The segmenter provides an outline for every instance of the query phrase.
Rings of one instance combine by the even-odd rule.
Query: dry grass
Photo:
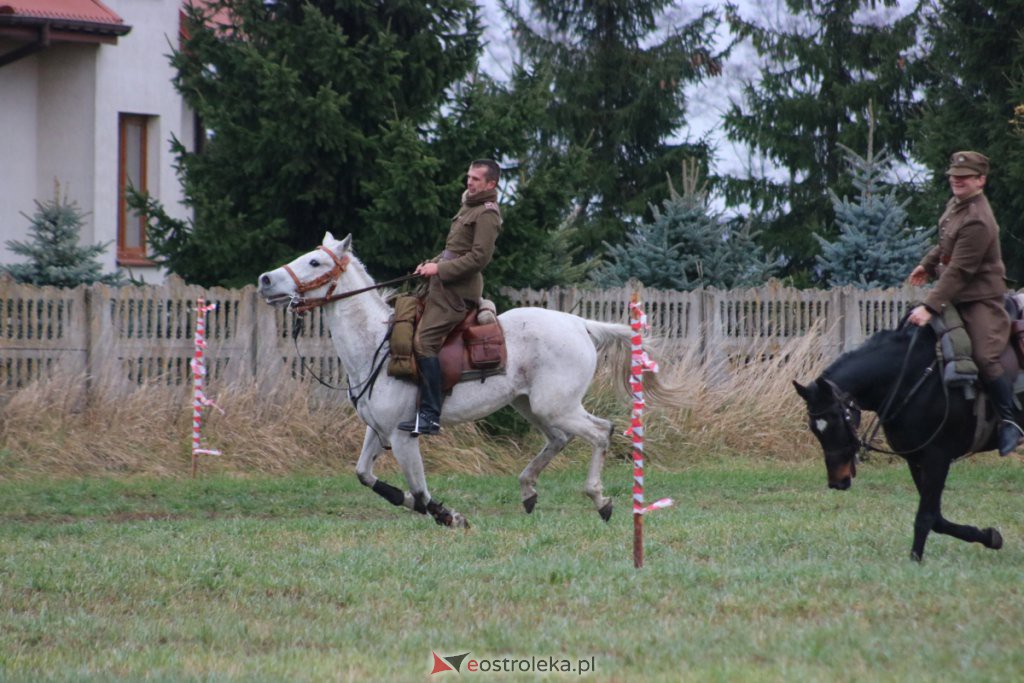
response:
[[[96,381],[87,402],[83,399],[83,377],[57,376],[0,397],[0,478],[38,475],[65,476],[100,474],[188,476],[191,462],[191,389],[186,386],[142,386],[125,398],[108,383]],[[650,463],[669,468],[681,467],[696,457],[740,455],[788,459],[817,458],[816,445],[806,429],[803,405],[792,388],[791,379],[807,381],[822,370],[822,335],[810,334],[764,360],[754,361],[723,371],[702,367],[694,353],[662,364],[661,383],[688,396],[685,407],[649,407],[646,414],[647,456]],[[286,380],[265,391],[255,384],[209,388],[210,395],[225,411],[206,410],[203,428],[204,446],[222,450],[225,456],[202,456],[201,472],[266,473],[302,472],[332,474],[352,469],[361,447],[363,428],[342,392],[328,396],[311,392],[309,385]],[[516,473],[543,444],[536,432],[517,437],[495,437],[474,425],[462,425],[424,443],[427,472]],[[613,419],[619,434],[628,425],[629,407],[617,392],[607,370],[597,380],[586,404],[591,411]],[[578,443],[552,465],[557,468],[587,454],[588,448]],[[628,454],[628,442],[616,439],[614,455]],[[395,471],[392,458],[381,458],[379,471]]]
[[[751,354],[752,358],[745,363],[734,363],[728,368],[703,368],[693,351],[667,367],[671,377],[662,380],[670,384],[682,384],[691,400],[684,409],[652,409],[650,418],[646,420],[649,450],[656,450],[663,444],[675,455],[703,454],[742,455],[790,460],[817,457],[820,453],[817,444],[807,431],[805,406],[792,387],[792,380],[806,382],[820,374],[826,365],[827,354],[820,328],[777,349],[772,349],[766,344],[762,353]]]

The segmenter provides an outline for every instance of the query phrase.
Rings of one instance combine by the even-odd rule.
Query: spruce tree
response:
[[[353,233],[357,251],[378,278],[406,272],[435,249],[447,226],[445,219],[457,209],[461,180],[470,161],[493,150],[475,150],[469,155],[432,134],[455,84],[467,79],[477,64],[482,29],[473,0],[442,0],[432,3],[373,3],[326,0],[212,0],[184,4],[186,36],[170,58],[176,72],[175,85],[210,135],[195,152],[173,140],[186,203],[193,211],[192,221],[164,221],[166,212],[150,210],[152,250],[172,271],[197,284],[238,286],[250,283],[261,272],[312,248],[328,229],[339,235]],[[132,204],[152,209],[149,197],[139,197]]]
[[[864,289],[899,286],[928,249],[933,230],[913,229],[907,225],[907,199],[901,202],[896,198],[895,187],[885,191],[884,178],[891,166],[891,159],[886,153],[875,157],[870,145],[865,158],[842,146],[853,186],[861,192],[852,201],[829,190],[836,218],[838,238],[831,242],[815,233],[823,253],[816,258],[822,276],[830,286],[853,285]]]
[[[448,225],[445,219],[456,210],[468,161],[482,156],[500,160],[503,174],[499,187],[503,223],[494,258],[486,270],[487,291],[493,295],[501,286],[522,287],[544,287],[576,283],[589,265],[574,242],[578,234],[579,214],[573,206],[576,190],[587,177],[589,157],[585,150],[575,150],[567,154],[550,146],[544,111],[550,99],[551,78],[546,74],[531,73],[517,65],[508,83],[500,84],[482,74],[454,87],[445,114],[435,120],[427,135],[445,150],[445,158],[433,157],[438,176],[455,180],[445,188],[442,204],[422,210],[425,215],[432,210],[436,227],[428,256],[432,256],[442,249]],[[407,203],[387,200],[388,195],[367,183],[367,191],[376,198],[364,215],[369,223],[402,225]],[[409,159],[430,160],[430,147],[416,140],[413,131],[407,131],[403,145],[396,145]],[[400,170],[401,166],[385,166],[380,169],[383,176]],[[395,256],[407,257],[418,245],[411,244]],[[421,198],[411,197],[407,200],[417,206]],[[554,263],[575,258],[577,263]],[[394,236],[394,243],[401,244],[402,236]]]
[[[28,259],[24,264],[0,265],[0,271],[8,274],[18,282],[40,286],[75,287],[79,285],[98,283],[117,285],[122,284],[123,280],[119,273],[102,274],[102,265],[95,259],[110,245],[100,243],[88,246],[80,246],[79,241],[84,214],[76,203],[61,195],[57,185],[54,198],[43,202],[35,201],[37,210],[32,217],[22,213],[31,223],[28,231],[31,241],[8,240],[5,245],[13,252]]]
[[[514,30],[517,45],[524,57],[526,70],[550,81],[544,112],[546,118],[537,136],[550,151],[564,156],[586,154],[588,166],[574,189],[573,205],[578,211],[578,241],[587,256],[599,252],[603,242],[616,243],[623,239],[626,225],[638,218],[666,191],[663,179],[687,157],[708,154],[703,144],[676,141],[685,123],[687,85],[720,72],[719,56],[711,48],[716,21],[709,9],[684,25],[668,16],[672,4],[666,0],[614,0],[602,3],[583,0],[531,0],[528,13],[512,0],[501,1]]]
[[[985,190],[1000,228],[1001,246],[1009,277],[1016,281],[1016,287],[1024,286],[1024,172],[1024,130],[1015,108],[1024,102],[1024,3],[1001,0],[943,0],[927,5],[925,16],[927,69],[923,92],[926,104],[912,130],[913,154],[932,171],[927,194],[917,211],[926,221],[936,221],[951,193],[944,172],[953,153],[962,150],[974,150],[989,156],[991,163]]]
[[[703,287],[734,288],[760,284],[771,274],[772,264],[754,240],[755,236],[748,226],[730,226],[709,210],[706,187],[697,188],[696,164],[692,162],[683,172],[683,194],[678,193],[669,178],[669,197],[662,202],[662,207],[652,206],[653,221],[640,224],[628,232],[626,244],[608,245],[607,262],[593,273],[595,283],[621,285],[633,277],[651,288],[687,291]]]
[[[766,161],[765,168],[750,168],[746,176],[726,179],[726,198],[730,204],[748,203],[762,218],[764,245],[779,249],[787,260],[786,273],[805,283],[811,280],[817,244],[812,233],[831,236],[834,219],[827,192],[830,187],[850,191],[842,182],[843,162],[838,145],[864,149],[869,125],[862,104],[871,99],[877,104],[877,139],[880,147],[891,151],[900,162],[906,159],[908,122],[916,110],[915,87],[918,66],[915,59],[918,19],[916,11],[892,22],[872,9],[897,7],[899,0],[785,0],[782,12],[763,15],[782,17],[777,23],[743,18],[738,5],[727,5],[726,15],[735,37],[749,40],[761,59],[758,76],[745,83],[742,102],[734,104],[723,119],[728,139],[744,144]]]

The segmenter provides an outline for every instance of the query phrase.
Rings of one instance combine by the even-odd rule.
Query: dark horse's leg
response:
[[[911,552],[911,560],[921,561],[926,539],[930,531],[951,536],[967,542],[976,542],[992,549],[1001,549],[1003,542],[1001,535],[993,528],[979,529],[973,526],[957,524],[945,519],[941,512],[941,497],[951,462],[941,456],[925,463],[908,463],[911,475],[919,492],[920,500],[914,527],[914,540]]]

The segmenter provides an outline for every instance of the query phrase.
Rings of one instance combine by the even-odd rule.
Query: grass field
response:
[[[605,482],[618,507],[610,523],[603,523],[580,492],[585,474],[582,460],[541,477],[539,506],[531,517],[521,513],[514,475],[432,475],[432,493],[466,514],[474,527],[465,532],[439,528],[426,518],[388,506],[346,472],[336,477],[205,475],[196,480],[154,476],[0,480],[0,680],[349,681],[536,680],[540,674],[472,673],[467,666],[506,666],[504,659],[585,660],[595,667],[584,681],[1011,681],[1024,675],[1024,462],[985,456],[955,466],[944,502],[949,518],[1001,530],[1007,543],[998,553],[933,534],[922,565],[907,560],[916,495],[904,466],[876,458],[863,466],[851,492],[827,491],[821,464],[707,457],[673,471],[648,471],[648,500],[670,495],[678,503],[647,518],[647,566],[632,568],[628,464],[609,463]],[[431,675],[432,654],[469,654],[460,671]],[[545,674],[551,681],[579,678],[576,673]]]

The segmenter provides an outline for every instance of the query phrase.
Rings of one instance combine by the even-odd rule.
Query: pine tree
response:
[[[22,213],[31,223],[28,231],[32,241],[8,240],[6,246],[14,253],[27,258],[29,262],[10,265],[0,265],[0,271],[8,274],[18,282],[42,286],[73,287],[84,284],[99,283],[117,285],[124,283],[120,273],[101,274],[102,266],[96,259],[110,244],[78,245],[84,214],[75,202],[69,201],[66,195],[61,197],[59,185],[55,188],[55,198],[44,202],[34,201],[38,209],[32,217]]]
[[[607,262],[595,271],[593,278],[596,283],[622,285],[632,277],[652,288],[686,291],[702,287],[733,288],[760,284],[770,275],[772,264],[754,240],[755,236],[748,226],[734,227],[723,222],[709,210],[706,185],[698,190],[696,163],[691,161],[689,167],[683,166],[683,194],[677,192],[669,178],[669,197],[662,202],[662,207],[652,206],[653,222],[642,223],[628,233],[626,244],[608,245]]]
[[[745,84],[742,103],[735,104],[727,113],[723,124],[729,139],[744,144],[767,161],[768,170],[751,168],[747,176],[726,179],[726,198],[730,204],[748,203],[762,218],[764,245],[779,249],[787,261],[787,274],[808,281],[817,246],[812,233],[830,236],[834,219],[826,191],[830,188],[850,189],[842,185],[843,162],[838,145],[864,149],[868,126],[867,116],[861,116],[864,101],[874,100],[880,113],[876,122],[878,144],[903,161],[907,152],[907,125],[915,110],[916,61],[911,58],[915,51],[918,21],[916,11],[892,22],[868,10],[879,6],[893,9],[899,0],[785,0],[780,26],[744,19],[736,5],[727,5],[726,15],[735,37],[749,39],[762,61],[757,78]]]
[[[842,145],[853,186],[861,193],[852,201],[829,190],[836,218],[838,237],[833,243],[815,233],[823,253],[816,258],[822,275],[830,286],[853,285],[864,289],[897,286],[903,282],[928,248],[934,230],[911,229],[907,224],[907,200],[900,202],[896,197],[895,188],[884,191],[884,177],[890,171],[891,159],[886,153],[875,157],[869,143],[867,156],[863,157]]]

